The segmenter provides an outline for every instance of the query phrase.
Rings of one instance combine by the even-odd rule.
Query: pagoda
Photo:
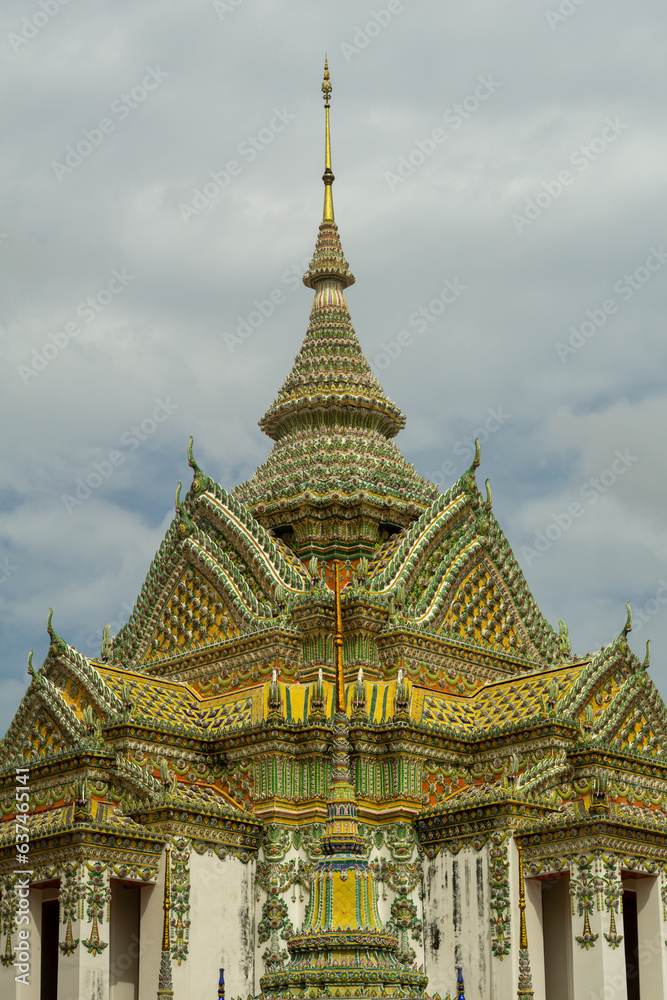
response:
[[[384,929],[377,908],[377,889],[374,870],[365,858],[364,838],[360,836],[355,789],[351,783],[349,725],[344,696],[343,639],[339,565],[335,563],[335,633],[336,669],[331,782],[325,827],[320,838],[321,860],[314,865],[310,880],[310,897],[303,930],[288,937],[289,964],[265,973],[260,982],[263,996],[286,995],[298,997],[317,995],[352,997],[424,996],[427,977],[402,961],[397,935]]]
[[[49,651],[41,668],[29,661],[30,685],[2,744],[0,792],[0,994],[4,1000],[195,998],[386,997],[564,1000],[667,1000],[667,710],[649,674],[649,650],[642,663],[628,647],[631,610],[619,622],[619,635],[593,655],[575,656],[563,621],[556,631],[542,616],[493,512],[490,487],[478,489],[479,446],[471,467],[444,494],[417,473],[393,443],[405,420],[373,375],[350,320],[345,294],[353,282],[334,219],[329,112],[331,84],[325,65],[324,213],[305,284],[315,295],[302,350],[260,425],[274,443],[268,460],[231,493],[202,470],[189,443],[192,485],[176,491],[175,516],[150,567],[128,623],[114,637],[106,627],[99,657],[84,657],[56,632],[57,615],[48,614]]]

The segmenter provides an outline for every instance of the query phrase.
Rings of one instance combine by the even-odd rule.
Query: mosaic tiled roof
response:
[[[362,821],[381,825],[415,819],[425,851],[480,842],[499,822],[549,841],[549,830],[570,831],[574,818],[589,813],[655,833],[667,812],[667,712],[647,669],[628,648],[629,616],[620,636],[593,656],[574,657],[564,622],[556,631],[542,615],[492,510],[490,489],[482,496],[475,479],[479,450],[471,467],[445,494],[419,476],[393,443],[405,420],[374,377],[352,326],[343,291],[353,280],[333,220],[330,171],[324,218],[305,284],[316,291],[308,331],[296,362],[261,424],[274,443],[269,459],[232,494],[202,472],[189,445],[193,482],[184,498],[178,485],[175,514],[126,625],[113,637],[106,628],[99,658],[84,657],[55,633],[49,617],[50,650],[40,671],[30,666],[31,684],[2,745],[0,770],[0,867],[10,870],[17,765],[31,768],[34,849],[50,863],[71,856],[70,839],[115,843],[116,872],[125,872],[132,851],[142,859],[135,869],[155,874],[162,837],[187,836],[201,850],[232,851],[247,861],[272,823],[272,837],[288,823],[312,850],[335,780],[330,753],[344,704],[355,769],[348,792],[357,796]],[[334,647],[342,675],[342,704],[334,709]],[[333,594],[334,565],[345,586]]]
[[[235,489],[236,498],[251,506],[262,505],[262,510],[276,501],[287,502],[307,491],[312,503],[330,503],[334,493],[340,502],[358,501],[362,496],[375,503],[429,504],[437,494],[437,488],[418,475],[390,439],[406,424],[403,414],[386,396],[363,353],[351,321],[343,289],[353,281],[342,251],[336,223],[322,222],[315,253],[303,283],[316,290],[307,334],[292,368],[273,403],[259,424],[276,443],[269,457],[250,480]]]

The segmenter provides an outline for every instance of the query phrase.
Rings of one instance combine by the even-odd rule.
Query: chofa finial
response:
[[[627,615],[626,622],[623,628],[622,634],[625,638],[632,629],[632,613],[630,603],[626,601]]]
[[[642,663],[642,667],[644,670],[648,670],[650,665],[650,657],[651,641],[649,638],[646,643],[646,651],[644,660]]]

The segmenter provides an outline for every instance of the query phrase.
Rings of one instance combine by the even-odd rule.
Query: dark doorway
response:
[[[572,934],[571,921],[571,899],[569,891],[569,874],[546,879],[541,882],[545,974],[546,1000],[571,1000],[573,993],[573,978],[571,948],[570,942]]]
[[[637,903],[636,893],[631,891],[623,891],[623,914],[625,958],[628,1000],[640,1000],[639,966],[638,961],[638,936]]]
[[[58,988],[58,967],[59,905],[57,899],[42,902],[41,927],[41,953],[40,976],[40,1000],[57,1000]]]
[[[139,996],[140,917],[140,887],[135,884],[126,884],[111,879],[111,907],[109,959],[110,963],[110,1000],[136,1000]]]

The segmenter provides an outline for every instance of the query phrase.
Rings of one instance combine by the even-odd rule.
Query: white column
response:
[[[8,878],[0,883],[2,913],[0,920],[0,951],[3,961],[0,965],[0,996],[5,997],[9,1000],[15,1000],[17,985],[15,981],[16,970],[12,963],[8,966],[4,964],[14,953],[17,939],[16,912],[16,896]],[[34,964],[34,956],[38,943],[39,928],[33,929],[31,942],[33,954],[32,960]],[[8,933],[11,947],[11,955],[6,956],[8,940]]]
[[[14,952],[18,951],[17,945],[21,942],[19,935],[21,931],[28,931],[29,959],[28,985],[17,983],[15,977],[20,974],[18,968],[14,965],[2,970],[7,976],[7,992],[5,992],[4,983],[5,975],[0,982],[2,988],[0,994],[3,998],[21,1000],[39,1000],[40,994],[41,938],[42,892],[39,888],[31,888],[29,898],[28,923],[22,922],[18,924],[17,930],[12,936],[12,941]]]
[[[525,912],[527,936],[534,994],[534,1000],[546,1000],[544,949],[544,933],[542,903],[542,881],[535,879],[525,879],[525,893],[526,907]]]
[[[223,861],[211,851],[201,856],[193,851],[190,856],[190,925],[189,957],[179,970],[175,965],[173,971],[175,1000],[187,1000],[191,997],[216,997],[220,967],[225,969],[226,996],[231,997],[245,997],[255,992],[255,927],[254,922],[255,860],[244,863],[231,853]],[[179,974],[187,966],[189,989],[178,993]]]
[[[141,892],[140,923],[139,998],[154,998],[157,994],[160,965],[163,923],[163,907],[166,852],[163,851],[159,864],[156,884],[143,887]]]
[[[424,885],[423,916],[425,971],[429,979],[427,990],[429,995],[455,993],[457,965],[463,968],[466,1000],[490,1000],[497,972],[510,964],[510,956],[504,955],[502,960],[491,952],[489,864],[488,843],[479,851],[466,847],[454,856],[445,847],[433,858],[424,861]],[[503,882],[507,870],[503,869]]]
[[[542,917],[543,927],[545,992],[547,982],[549,986],[549,996],[571,998],[573,989],[573,939],[569,875],[555,875],[542,881]]]
[[[489,842],[489,867],[493,867],[495,850],[500,851],[505,844],[507,848],[506,892],[507,898],[507,905],[510,917],[509,933],[510,949],[501,960],[494,956],[492,964],[491,996],[492,1000],[502,1000],[516,996],[519,974],[520,915],[519,902],[519,878],[518,851],[512,836],[508,833],[503,845],[493,843],[493,836]],[[494,884],[490,874],[490,883]],[[531,954],[529,938],[529,956]]]
[[[108,867],[104,862],[84,862],[80,870],[81,883],[83,895],[76,913],[77,919],[72,921],[72,938],[80,940],[70,955],[60,951],[58,970],[58,1000],[79,1000],[84,997],[93,997],[97,1000],[109,1000],[109,914],[110,894]],[[67,924],[60,923],[62,945],[68,944]]]
[[[195,997],[216,996],[220,968],[224,968],[227,997],[255,995],[254,860],[245,864],[232,854],[221,860],[211,849],[200,855],[185,838],[175,838],[170,842],[171,862],[170,954],[172,986],[175,1000],[188,1000]],[[139,964],[139,997],[143,1000],[157,994],[162,942],[165,856],[163,851],[156,887],[143,889],[140,931],[141,953]],[[178,906],[173,905],[176,895],[179,900]]]
[[[618,903],[621,891],[620,873],[616,865],[606,866],[600,857],[579,857],[573,864],[570,885],[574,907],[572,920],[573,1000],[596,1000],[611,996],[616,1000],[627,1000],[627,989],[624,946],[622,942],[623,928],[622,912]]]

